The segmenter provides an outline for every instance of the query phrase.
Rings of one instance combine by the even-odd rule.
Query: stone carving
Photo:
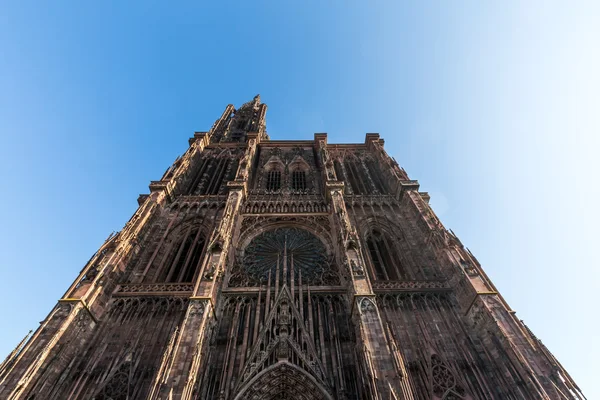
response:
[[[364,270],[361,265],[356,262],[355,260],[351,259],[350,261],[351,269],[355,277],[363,277],[364,275]]]
[[[399,290],[409,290],[415,291],[433,289],[438,289],[449,290],[447,283],[443,281],[435,281],[373,281],[372,284],[373,289],[378,290],[394,289]]]
[[[461,259],[460,261],[460,265],[469,276],[477,276],[478,274],[477,270],[471,263]]]
[[[322,196],[310,195],[291,195],[273,196],[259,196],[253,195],[248,198],[242,207],[245,214],[291,214],[304,213],[308,214],[313,213],[324,213],[329,210]]]
[[[151,294],[159,295],[162,293],[180,293],[184,295],[193,292],[193,284],[179,283],[158,283],[154,284],[120,284],[117,288],[115,295],[138,294],[153,295]]]
[[[359,300],[360,309],[363,314],[366,313],[375,312],[376,310],[376,306],[372,299],[371,299],[367,297],[364,297],[360,299]]]
[[[216,268],[217,267],[215,262],[211,262],[206,271],[204,275],[204,278],[208,280],[212,280],[213,279],[215,274]]]
[[[436,396],[445,400],[452,400],[465,399],[465,391],[457,383],[457,381],[454,375],[448,366],[436,353],[431,356],[431,371],[433,392]]]
[[[326,285],[339,284],[339,277],[332,263],[328,256],[324,245],[315,235],[305,230],[296,228],[275,228],[261,234],[254,238],[244,250],[244,257],[240,265],[236,266],[229,281],[229,286],[257,286],[262,282],[266,282],[271,274],[273,284],[278,273],[283,282],[291,283],[293,273],[293,279],[298,282],[301,274],[303,283],[314,285]]]
[[[327,147],[324,140],[320,140],[322,141],[319,141],[319,152],[320,158],[324,166],[331,162],[327,148]]]
[[[206,307],[204,301],[194,301],[190,303],[188,312],[188,316],[192,316],[190,317],[201,315],[204,313]]]

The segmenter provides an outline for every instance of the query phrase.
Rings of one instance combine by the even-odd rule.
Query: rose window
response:
[[[305,230],[297,228],[277,228],[260,234],[253,239],[244,251],[241,264],[236,267],[229,282],[230,286],[254,286],[267,283],[270,275],[271,279],[271,285],[275,285],[276,277],[279,276],[279,284],[283,286],[284,282],[291,286],[293,278],[294,285],[298,285],[302,278],[302,284],[319,285],[330,285],[339,283],[337,275],[332,269],[331,261],[327,255],[325,245],[313,234]]]

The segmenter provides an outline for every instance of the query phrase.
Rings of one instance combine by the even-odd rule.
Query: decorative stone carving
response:
[[[193,284],[179,283],[158,283],[156,284],[120,284],[115,291],[115,295],[139,294],[150,295],[154,294],[159,295],[163,293],[181,293],[184,295],[191,293],[193,289]]]
[[[228,286],[255,286],[267,281],[271,275],[273,284],[278,273],[283,282],[291,283],[293,278],[298,283],[301,274],[303,283],[314,285],[328,285],[339,284],[339,277],[332,261],[328,256],[324,245],[315,235],[305,230],[296,228],[277,228],[267,231],[254,238],[244,250],[244,256],[242,262],[234,268]]]
[[[446,282],[442,281],[436,281],[432,280],[430,281],[373,281],[372,284],[373,289],[378,290],[395,290],[418,291],[424,290],[425,291],[432,289],[434,290],[439,289],[447,291],[449,288]]]
[[[376,306],[372,299],[368,297],[363,297],[358,300],[359,301],[360,309],[362,313],[366,313],[375,312],[376,310]]]
[[[361,265],[358,264],[355,260],[351,259],[350,262],[352,271],[355,277],[363,277],[364,275],[364,270]]]
[[[208,267],[204,275],[204,278],[208,280],[212,280],[214,277],[216,269],[216,264],[213,262],[211,262]]]
[[[188,316],[192,317],[195,316],[201,315],[204,313],[206,306],[204,301],[194,301],[190,303],[188,312]]]

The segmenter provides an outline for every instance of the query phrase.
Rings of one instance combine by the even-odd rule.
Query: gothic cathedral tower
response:
[[[266,105],[258,97],[236,109],[230,104],[209,131],[195,133],[186,152],[150,188],[150,194],[138,197],[139,208],[120,232],[106,240],[34,334],[22,342],[0,366],[0,399],[188,400],[363,399],[399,400],[514,399],[584,399],[577,386],[549,351],[515,315],[483,271],[479,263],[451,231],[446,230],[428,205],[428,196],[385,151],[379,134],[367,134],[364,144],[330,144],[326,134],[315,134],[314,140],[270,141],[265,124]]]

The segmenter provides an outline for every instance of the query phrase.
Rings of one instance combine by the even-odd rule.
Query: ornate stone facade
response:
[[[265,130],[266,107],[258,96],[236,110],[231,104],[208,132],[196,132],[188,149],[139,200],[139,208],[120,233],[108,238],[34,334],[23,341],[0,366],[0,399],[190,400],[295,399],[408,399],[584,399],[575,383],[547,349],[514,314],[486,276],[479,263],[451,231],[446,230],[428,205],[428,196],[385,151],[379,134],[367,134],[364,144],[329,144],[326,134],[316,134],[312,141],[271,141]]]

